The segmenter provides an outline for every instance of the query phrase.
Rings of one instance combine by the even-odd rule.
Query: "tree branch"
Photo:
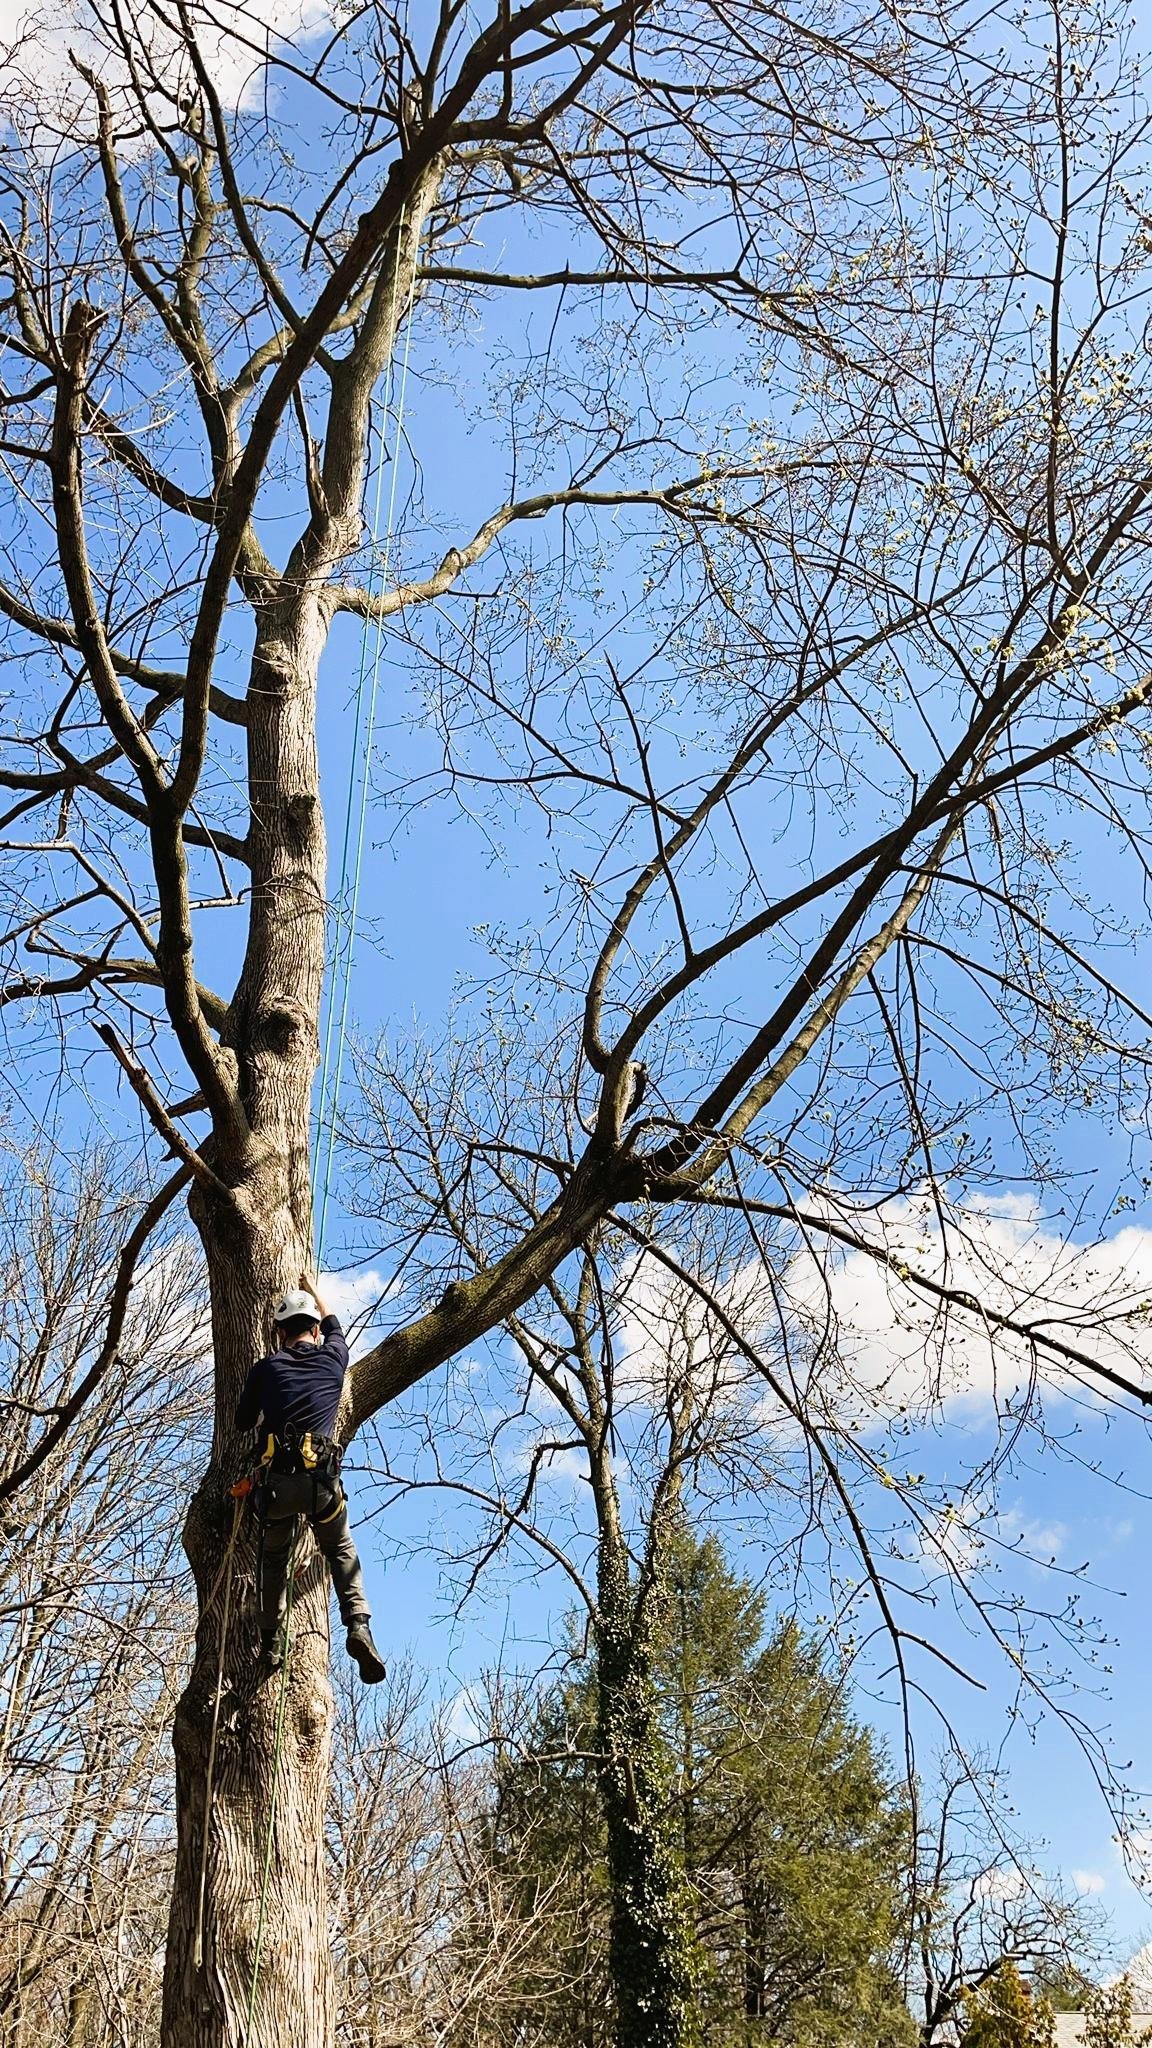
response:
[[[183,1163],[146,1205],[125,1242],[118,1261],[103,1342],[93,1363],[31,1453],[12,1471],[0,1477],[0,1504],[10,1499],[31,1479],[61,1442],[90,1397],[116,1361],[138,1261],[152,1233],[180,1192],[189,1185],[192,1176],[190,1167]]]
[[[144,1068],[123,1043],[111,1025],[98,1020],[94,1026],[96,1033],[114,1055],[155,1128],[175,1156],[183,1161],[189,1172],[204,1189],[218,1200],[234,1206],[238,1196],[212,1170],[196,1148],[188,1142],[159,1096]]]

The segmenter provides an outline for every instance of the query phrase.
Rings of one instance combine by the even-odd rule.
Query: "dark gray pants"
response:
[[[271,1637],[285,1620],[288,1569],[301,1516],[307,1520],[328,1566],[345,1627],[370,1618],[359,1558],[350,1528],[345,1495],[338,1478],[303,1473],[268,1473],[263,1483],[263,1529],[260,1601],[262,1630]]]

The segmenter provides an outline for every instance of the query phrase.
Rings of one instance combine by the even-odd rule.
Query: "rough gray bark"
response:
[[[249,1521],[239,1544],[209,1830],[203,1965],[197,1968],[195,1952],[209,1733],[220,1653],[221,1597],[207,1604],[222,1564],[232,1516],[226,1485],[237,1465],[227,1453],[235,1438],[222,1415],[215,1455],[190,1508],[184,1538],[202,1609],[191,1676],[178,1707],[174,1732],[177,1783],[177,1855],[165,1973],[163,2040],[179,2048],[244,2041],[256,1959],[257,1924],[270,1815],[276,1798],[268,1888],[251,2043],[297,2040],[305,2048],[323,2048],[331,2040],[334,2008],[326,1914],[323,1838],[332,1702],[328,1674],[328,1579],[310,1546],[299,1560],[280,1756],[274,1752],[280,1684],[260,1680],[256,1655],[259,1635],[255,1606],[256,1536]],[[202,1214],[197,1219],[213,1278],[212,1303],[216,1359],[230,1361],[232,1383],[266,1344],[265,1302],[298,1271],[305,1239],[296,1237],[294,1268],[289,1241],[237,1243],[235,1227]],[[226,1415],[230,1394],[226,1380],[220,1396]]]

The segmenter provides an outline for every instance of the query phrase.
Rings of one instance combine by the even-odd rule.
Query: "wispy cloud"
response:
[[[37,134],[75,133],[85,110],[91,111],[91,93],[78,74],[73,57],[103,79],[112,92],[114,109],[131,73],[129,64],[99,9],[86,0],[0,0],[0,106],[12,127],[35,146]],[[187,14],[207,70],[224,105],[237,108],[253,100],[266,70],[269,53],[331,23],[332,9],[322,0],[188,0]],[[169,89],[184,83],[190,69],[181,38],[172,30],[170,12],[142,1],[121,16],[131,42],[133,65],[140,76],[158,78]],[[127,124],[139,132],[138,118]]]
[[[1068,1532],[1064,1524],[1031,1517],[1018,1507],[1010,1507],[998,1516],[997,1536],[1000,1541],[1043,1564],[1055,1562],[1064,1550]]]
[[[730,1338],[732,1326],[777,1366],[800,1404],[820,1410],[838,1425],[868,1429],[947,1408],[957,1418],[1017,1410],[1038,1381],[1059,1392],[1074,1383],[1041,1340],[1062,1344],[1129,1379],[1152,1380],[1152,1230],[1132,1224],[1095,1243],[1074,1242],[1030,1200],[1016,1196],[994,1205],[976,1202],[940,1209],[932,1199],[905,1199],[868,1212],[828,1197],[808,1210],[831,1228],[809,1228],[805,1246],[771,1266],[752,1259],[710,1284],[722,1316],[651,1257],[638,1258],[623,1291],[619,1392],[642,1406],[659,1400],[670,1383],[695,1382],[713,1410],[727,1407],[761,1419],[778,1404]],[[1067,1535],[1061,1523],[1036,1519],[999,1529],[999,1538],[1035,1555],[1058,1556]],[[1086,1366],[1077,1369],[1082,1391],[1099,1387]],[[861,1247],[846,1246],[834,1233],[852,1231]]]
[[[354,1332],[350,1345],[351,1355],[356,1356],[369,1348],[377,1337],[371,1326],[378,1310],[389,1290],[389,1284],[376,1269],[351,1274],[321,1275],[318,1284],[326,1306],[339,1318],[345,1329]]]
[[[1039,1375],[1061,1386],[1069,1383],[1027,1336],[1003,1330],[996,1318],[1010,1318],[1028,1331],[1055,1338],[1128,1377],[1152,1372],[1152,1230],[1130,1225],[1101,1241],[1085,1244],[1066,1239],[1032,1202],[1016,1198],[996,1206],[955,1207],[942,1219],[929,1201],[895,1203],[868,1215],[826,1203],[828,1219],[847,1226],[881,1253],[838,1247],[813,1230],[810,1245],[787,1268],[783,1285],[793,1314],[822,1352],[821,1379],[829,1404],[846,1403],[889,1415],[942,1405],[975,1411],[1015,1404]],[[930,1290],[948,1288],[956,1303],[949,1308]],[[927,1291],[914,1285],[914,1273],[930,1283]]]

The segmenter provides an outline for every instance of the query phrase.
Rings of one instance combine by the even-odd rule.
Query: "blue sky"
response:
[[[1136,1789],[1152,1787],[1152,1747],[1147,1702],[1152,1681],[1152,1573],[1148,1568],[1150,1460],[1142,1424],[1067,1408],[1058,1412],[1057,1427],[1078,1432],[1069,1459],[1027,1454],[1003,1488],[999,1509],[1004,1539],[1042,1561],[1011,1565],[1012,1580],[1042,1605],[1067,1586],[1063,1575],[1088,1564],[1085,1613],[1100,1620],[1099,1664],[1072,1705],[1102,1735]],[[380,1027],[399,1039],[412,1030],[436,1032],[462,979],[485,973],[486,953],[475,931],[491,917],[494,899],[505,917],[534,912],[544,867],[531,840],[497,860],[481,832],[430,807],[402,826],[398,840],[373,844],[367,856],[365,898],[381,922],[378,942],[360,946],[353,1002],[356,1027],[367,1038]],[[527,1550],[458,1616],[453,1612],[458,1582],[428,1552],[429,1526],[460,1532],[452,1511],[421,1494],[372,1519],[370,1580],[384,1641],[435,1674],[446,1695],[463,1699],[481,1669],[500,1660],[525,1669],[546,1661],[571,1602],[569,1587]],[[936,1669],[941,1698],[972,1745],[996,1752],[1007,1737],[1010,1787],[1021,1831],[1046,1844],[1040,1860],[1088,1892],[1108,1914],[1122,1955],[1152,1932],[1152,1908],[1127,1874],[1108,1807],[1072,1734],[1051,1714],[1009,1713],[1014,1683],[1004,1660],[972,1645],[961,1626],[938,1615],[938,1640],[965,1661],[988,1689],[980,1695]],[[946,1473],[986,1449],[994,1432],[980,1399],[954,1402],[931,1452]],[[761,1514],[754,1502],[745,1514],[726,1514],[725,1531],[733,1553],[755,1577],[760,1568]],[[1126,1233],[1134,1270],[1152,1274],[1152,1213],[1138,1208],[1106,1226]],[[1093,1157],[1091,1122],[1082,1133],[1081,1169],[1096,1190],[1109,1190],[1122,1169],[1123,1141]],[[864,1663],[859,1704],[899,1749],[901,1724]],[[336,708],[328,753],[330,785],[339,799],[344,723]],[[434,455],[459,462],[460,448],[447,421],[440,431],[433,419],[426,428]],[[937,1733],[927,1712],[920,1727],[921,1754],[928,1759]],[[423,881],[419,897],[403,886],[410,862],[418,866]],[[353,1281],[347,1300],[362,1301],[375,1290],[370,1277],[364,1290]],[[357,1466],[371,1456],[359,1447],[352,1453],[353,1488]]]
[[[457,1006],[461,1017],[494,968],[486,927],[538,933],[552,916],[556,841],[539,812],[522,803],[491,828],[486,818],[431,793],[412,808],[379,799],[383,780],[411,789],[438,766],[438,743],[423,716],[423,673],[414,655],[390,635],[383,650],[377,783],[370,813],[351,1013],[358,1038],[440,1036]],[[1087,1561],[1086,1611],[1099,1617],[1109,1671],[1074,1701],[1089,1727],[1103,1731],[1137,1788],[1152,1787],[1152,1747],[1145,1704],[1152,1681],[1152,1575],[1147,1568],[1149,1458],[1143,1426],[1056,1398],[1052,1426],[1068,1438],[1065,1456],[1025,1444],[1001,1482],[994,1527],[1010,1553],[1010,1580],[1040,1606]],[[502,495],[506,478],[499,398],[487,380],[545,355],[557,306],[548,298],[475,304],[452,332],[416,330],[397,498],[407,511],[392,568],[426,566],[441,545],[465,536]],[[435,1673],[445,1697],[462,1697],[483,1667],[501,1657],[528,1667],[545,1660],[571,1599],[564,1580],[525,1555],[456,1618],[453,1580],[435,1556],[436,1534],[458,1528],[453,1511],[421,1493],[369,1521],[370,1492],[354,1478],[361,1451],[351,1461],[382,1645]],[[1072,1737],[1053,1717],[1019,1713],[1010,1734],[1011,1783],[1022,1830],[1047,1840],[1050,1864],[1082,1882],[1112,1915],[1121,1948],[1137,1943],[1149,1922],[1145,1902],[1123,1873],[1107,1808]],[[1012,1673],[967,1632],[946,1598],[931,1613],[940,1646],[968,1661],[982,1693],[929,1664],[937,1696],[971,1742],[996,1750],[1006,1732]],[[351,710],[361,656],[360,629],[343,620],[334,631],[320,677],[322,770],[333,859],[338,851],[352,740]],[[1070,1109],[1062,1131],[1061,1161],[1092,1217],[1104,1219],[1141,1133]],[[705,435],[733,405],[733,351],[705,324],[650,364],[653,394],[699,381],[686,413]],[[967,1388],[946,1400],[941,1423],[907,1448],[935,1476],[949,1481],[988,1452],[993,1434],[986,1394]],[[642,549],[613,524],[588,586],[571,597],[571,630],[586,646],[632,602]],[[131,1130],[102,1060],[85,1068],[84,1088],[53,1094],[51,1044],[34,1063],[56,1129],[72,1137],[89,1121]],[[357,1272],[366,1229],[337,1205],[328,1240],[342,1301],[363,1304],[389,1276],[370,1260]],[[227,990],[242,935],[237,914],[221,911],[201,920],[201,973]],[[884,1303],[846,1275],[841,1303],[862,1344],[890,1354],[897,1337]],[[1133,896],[1123,907],[1141,921],[1135,887],[1111,870],[1105,836],[1082,820],[1083,874],[1094,891]],[[1104,1223],[1152,1289],[1152,1213],[1146,1203]],[[727,1509],[723,1524],[734,1554],[755,1572],[765,1536],[761,1503]],[[515,581],[552,557],[556,533],[527,530],[491,568]],[[898,1746],[878,1650],[861,1660],[859,1701]],[[1038,1195],[1022,1258],[1060,1234],[1060,1220]],[[572,324],[570,344],[609,346],[588,311]],[[695,736],[671,715],[661,737],[669,755]],[[643,624],[619,629],[617,646],[643,647]],[[756,819],[761,852],[772,845],[772,819]],[[273,497],[266,508],[271,540],[283,509]],[[814,1585],[807,1619],[816,1626],[820,1596]],[[931,1749],[931,1712],[923,1712],[924,1750]],[[559,848],[575,861],[576,830]],[[563,445],[555,443],[556,476],[563,478]],[[30,1037],[18,1045],[31,1068]],[[820,820],[829,837],[840,819]]]
[[[1030,1598],[1045,1604],[1068,1572],[1090,1563],[1084,1611],[1100,1620],[1102,1674],[1088,1676],[1074,1707],[1130,1768],[1125,1777],[1137,1788],[1152,1786],[1152,1747],[1146,1703],[1152,1679],[1152,1576],[1147,1567],[1149,1457],[1142,1425],[1068,1408],[1058,1414],[1058,1428],[1079,1431],[1068,1459],[1025,1455],[1004,1485],[999,1508],[1004,1539],[1057,1566],[1011,1562],[1010,1570]],[[375,923],[373,942],[361,943],[353,1001],[356,1026],[366,1039],[381,1027],[394,1037],[437,1031],[462,985],[486,973],[488,957],[478,930],[494,919],[529,922],[546,911],[547,849],[521,813],[496,851],[486,831],[439,805],[427,804],[382,837],[376,812],[363,892]],[[1003,1660],[971,1646],[961,1624],[936,1616],[941,1644],[963,1657],[988,1690],[980,1695],[936,1669],[941,1697],[971,1744],[996,1752],[1007,1736],[1011,1791],[1022,1831],[1047,1845],[1041,1860],[1096,1898],[1111,1920],[1120,1954],[1134,1948],[1152,1928],[1152,1910],[1125,1870],[1110,1812],[1072,1735],[1052,1714],[1008,1713],[1014,1685]],[[418,1495],[373,1524],[373,1591],[387,1641],[439,1675],[448,1696],[462,1696],[483,1665],[500,1660],[529,1667],[546,1659],[571,1600],[567,1584],[527,1553],[459,1618],[453,1612],[456,1584],[428,1553],[428,1496]],[[480,432],[464,428],[463,407],[423,401],[417,444],[426,475],[449,474],[481,508],[490,464]],[[1128,1138],[1088,1116],[1069,1121],[1065,1159],[1095,1207],[1106,1208],[1128,1162]],[[348,724],[346,706],[354,637],[345,626],[326,657],[325,767],[331,817],[343,799]],[[986,1447],[992,1433],[982,1402],[957,1400],[931,1450],[941,1471],[952,1471]],[[727,1539],[754,1576],[759,1567],[760,1514],[754,1505],[726,1517]],[[1134,1266],[1152,1271],[1152,1213],[1140,1206],[1105,1226],[1126,1232]],[[899,1722],[864,1663],[859,1702],[899,1748]],[[920,1754],[930,1756],[934,1736],[931,1714],[923,1715]],[[414,871],[422,877],[418,894],[405,883]],[[419,735],[400,744],[421,751]],[[386,668],[390,690],[401,678]]]

